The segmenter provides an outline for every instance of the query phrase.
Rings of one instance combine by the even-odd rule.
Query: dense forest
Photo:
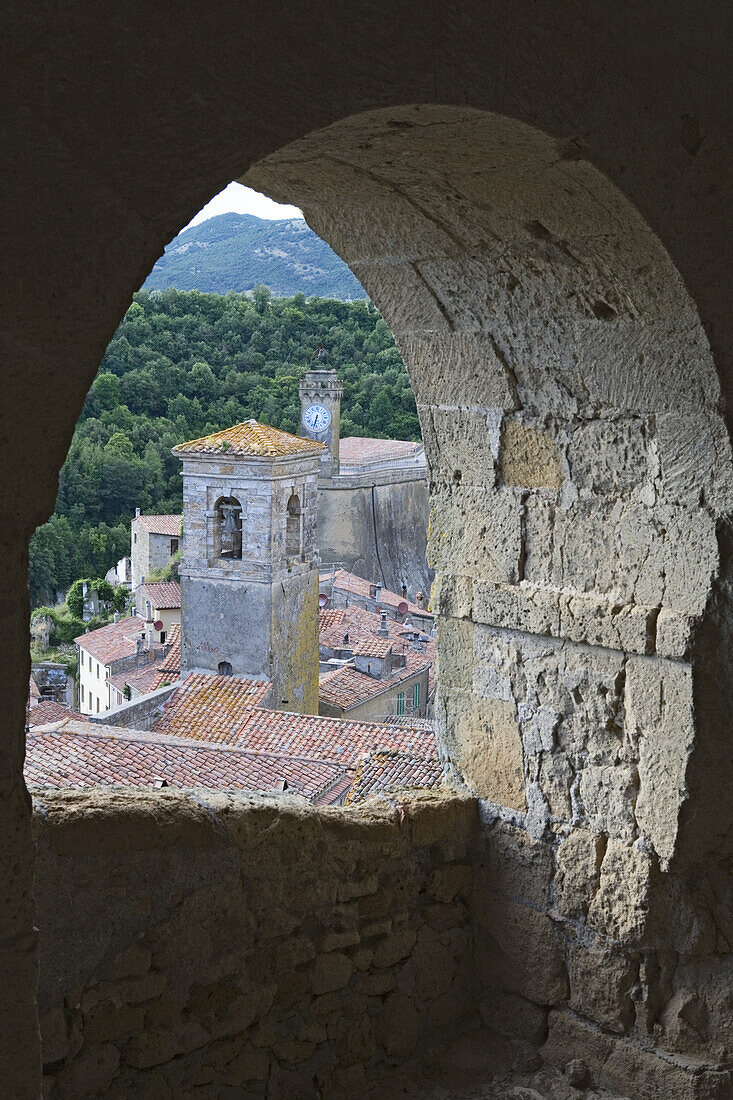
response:
[[[33,605],[49,603],[78,577],[100,577],[129,551],[129,523],[137,505],[145,512],[173,513],[182,510],[180,462],[170,454],[176,444],[229,426],[250,417],[297,434],[300,420],[299,380],[309,367],[324,365],[313,357],[320,342],[327,351],[326,365],[336,369],[343,383],[342,434],[419,440],[419,423],[405,368],[386,323],[369,300],[347,303],[325,298],[274,298],[266,287],[258,285],[250,295],[231,292],[223,296],[171,289],[138,292],[108,347],[77,424],[69,454],[61,472],[55,515],[33,535],[30,551],[29,585]]]
[[[255,285],[267,285],[276,296],[289,296],[301,293],[344,300],[365,299],[366,293],[347,265],[307,225],[303,219],[271,220],[229,212],[182,231],[166,248],[163,256],[158,260],[144,284],[146,289],[162,290],[172,286],[182,290],[196,289],[205,292],[251,291]]]

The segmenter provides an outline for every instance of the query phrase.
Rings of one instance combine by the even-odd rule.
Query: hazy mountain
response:
[[[164,255],[158,260],[144,284],[145,288],[161,290],[171,286],[181,290],[197,290],[222,294],[230,290],[247,291],[259,283],[268,286],[274,295],[284,297],[300,293],[347,300],[367,297],[365,291],[346,265],[301,219],[283,220],[264,220],[248,214],[226,213],[183,231],[166,247]]]

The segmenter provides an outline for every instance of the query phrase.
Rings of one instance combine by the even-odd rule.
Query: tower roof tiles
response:
[[[293,455],[310,454],[317,455],[324,451],[325,444],[310,439],[302,438],[257,422],[251,419],[205,437],[185,442],[174,447],[172,453],[180,456],[202,454],[255,457],[285,457]]]

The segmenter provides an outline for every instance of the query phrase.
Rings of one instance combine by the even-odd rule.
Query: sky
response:
[[[211,218],[227,212],[248,213],[260,218],[277,220],[281,219],[302,218],[302,213],[296,206],[278,204],[266,196],[236,182],[232,182],[204,206],[185,228],[189,228]]]

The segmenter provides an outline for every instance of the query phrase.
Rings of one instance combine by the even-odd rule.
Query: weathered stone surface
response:
[[[500,470],[502,479],[506,485],[524,488],[541,488],[558,489],[562,480],[560,460],[555,441],[549,432],[514,418],[507,418],[503,425],[500,456]]]
[[[588,910],[588,923],[597,931],[614,940],[633,945],[640,943],[645,936],[654,871],[654,865],[649,856],[636,845],[631,845],[609,839],[601,864],[598,888]]]
[[[576,828],[560,844],[557,854],[557,874],[555,879],[556,901],[557,909],[562,915],[572,919],[586,916],[589,907],[598,890],[602,861],[606,846],[606,839],[600,835]]]
[[[522,743],[514,702],[475,699],[470,702],[461,698],[462,707],[455,717],[455,736],[459,746],[459,765],[462,773],[477,794],[500,804],[521,810],[526,808]]]
[[[633,1004],[630,994],[638,973],[638,963],[632,958],[597,945],[586,945],[579,943],[569,943],[563,955],[567,966],[570,993],[569,1006],[582,1015],[615,1032],[625,1033],[633,1018]]]

